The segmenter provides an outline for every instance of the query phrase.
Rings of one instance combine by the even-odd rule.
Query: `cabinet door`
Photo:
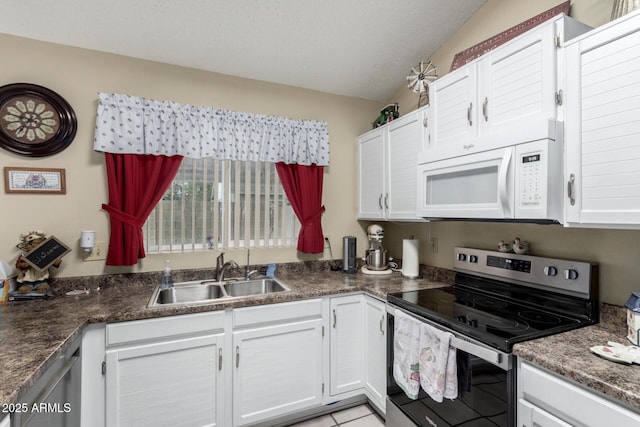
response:
[[[556,119],[555,95],[556,90],[556,62],[555,27],[552,21],[531,30],[509,43],[487,54],[478,63],[479,72],[478,85],[478,123],[481,135],[485,136],[501,132],[532,120]]]
[[[364,389],[364,383],[364,307],[362,294],[331,298],[331,316],[330,359],[331,363],[330,370],[330,392],[332,396],[342,393]]]
[[[364,296],[365,302],[365,356],[365,393],[370,400],[383,414],[385,413],[386,399],[386,307],[385,303],[372,297]]]
[[[410,113],[392,122],[387,125],[387,141],[385,153],[388,165],[388,171],[386,191],[384,197],[384,206],[387,211],[387,219],[394,220],[416,220],[416,197],[417,193],[416,180],[417,157],[423,148],[423,109]]]
[[[634,15],[606,26],[566,48],[567,77],[566,116],[565,130],[566,140],[566,180],[565,201],[566,221],[572,225],[630,228],[638,228],[640,223],[640,100],[640,15]]]
[[[518,408],[517,412],[518,420],[517,425],[524,427],[570,427],[571,425],[541,409],[522,399],[520,399],[518,403]]]
[[[376,220],[384,218],[384,196],[385,192],[384,183],[385,176],[384,155],[384,145],[383,128],[378,128],[367,133],[358,138],[358,219],[367,219]]]
[[[322,318],[249,329],[233,333],[233,426],[239,426],[298,411],[321,404],[322,400]]]
[[[193,426],[222,426],[222,367],[221,362],[223,335],[210,335],[200,337],[180,339],[159,343],[124,347],[106,351],[106,425],[111,426],[149,426],[170,425]]]
[[[477,80],[476,63],[471,63],[452,72],[430,84],[430,97],[432,112],[431,142],[428,148],[440,159],[465,154],[471,149],[469,141],[478,135],[477,111],[478,107],[476,100],[477,96]]]

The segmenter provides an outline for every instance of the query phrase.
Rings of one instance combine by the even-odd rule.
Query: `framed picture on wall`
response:
[[[47,168],[33,168],[11,167],[4,167],[5,193],[46,194],[66,194],[65,169]]]

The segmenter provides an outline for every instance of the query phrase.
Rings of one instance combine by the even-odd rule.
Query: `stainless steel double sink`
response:
[[[180,304],[188,304],[213,302],[236,298],[255,296],[289,291],[289,289],[275,278],[259,278],[261,279],[241,280],[228,279],[222,282],[210,280],[202,280],[176,283],[172,288],[160,289],[158,285],[154,291],[148,306],[153,307]]]

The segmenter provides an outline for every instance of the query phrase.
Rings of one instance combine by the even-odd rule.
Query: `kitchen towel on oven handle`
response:
[[[420,329],[421,323],[412,317],[405,314],[397,309],[394,314],[395,319],[394,324],[393,355],[394,359],[393,366],[393,376],[396,382],[409,398],[417,400],[420,389],[419,356],[420,354]]]
[[[450,345],[453,334],[449,332],[442,331],[423,322],[420,326],[420,350],[419,361],[420,383],[424,391],[436,402],[442,402],[443,398],[454,399],[458,397],[458,383],[457,372],[456,349]]]

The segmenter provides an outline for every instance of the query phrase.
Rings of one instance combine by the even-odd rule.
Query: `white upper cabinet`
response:
[[[385,176],[384,155],[384,145],[383,128],[377,128],[363,135],[358,138],[358,219],[368,219],[375,220],[384,218],[385,212],[383,202],[385,190],[384,180]]]
[[[383,126],[368,132],[358,138],[358,219],[375,220],[418,220],[416,213],[416,197],[417,191],[415,179],[418,153],[424,150],[429,139],[429,130],[428,107],[424,107],[401,117]]]
[[[567,73],[566,114],[565,135],[566,139],[565,198],[566,225],[601,227],[640,228],[640,14],[635,12],[599,28],[567,45],[566,49]]]
[[[427,149],[433,153],[448,153],[456,154],[478,135],[477,114],[477,64],[473,62],[446,75],[430,84],[430,101],[434,107],[432,113],[432,140]]]
[[[432,139],[428,146],[429,156],[433,161],[496,148],[502,143],[527,142],[526,132],[519,129],[524,125],[530,126],[538,122],[562,119],[562,113],[557,106],[561,101],[561,81],[556,77],[563,64],[558,49],[565,41],[591,28],[562,14],[509,41],[477,59],[433,82],[430,86],[433,122]],[[494,136],[508,132],[513,134],[514,139],[500,138],[495,140]]]

